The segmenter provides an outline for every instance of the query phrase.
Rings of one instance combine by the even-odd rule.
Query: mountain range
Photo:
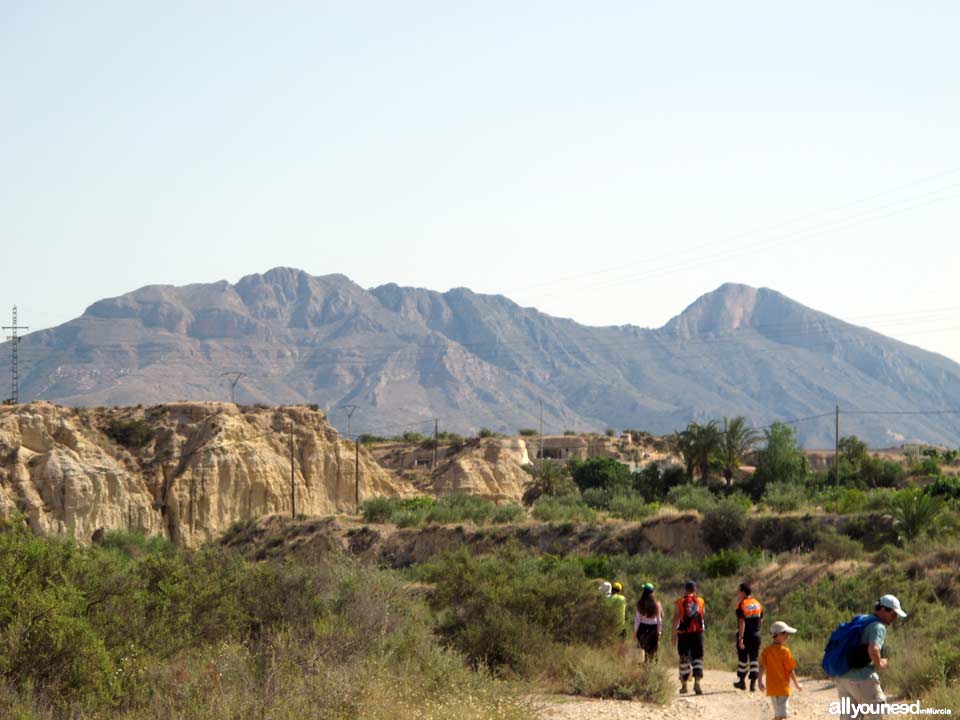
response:
[[[21,342],[21,400],[44,399],[67,405],[117,405],[189,400],[228,400],[233,392],[239,404],[317,403],[341,431],[347,430],[347,405],[354,406],[349,431],[392,435],[408,430],[431,431],[436,417],[441,429],[466,433],[485,427],[508,433],[539,426],[541,414],[545,433],[632,428],[663,434],[682,428],[689,422],[742,414],[758,427],[779,419],[792,421],[800,439],[808,448],[833,446],[835,405],[841,407],[841,434],[856,434],[877,448],[917,440],[954,446],[960,444],[960,415],[941,412],[960,407],[960,364],[808,308],[771,289],[728,284],[702,296],[659,329],[624,326],[592,327],[523,307],[500,295],[480,295],[462,287],[442,292],[387,284],[367,290],[340,274],[316,276],[292,268],[277,268],[239,280],[179,287],[155,285],[94,303],[78,318],[57,327],[25,335]]]

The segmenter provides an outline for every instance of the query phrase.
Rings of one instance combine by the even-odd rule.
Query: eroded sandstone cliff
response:
[[[98,530],[138,529],[150,534],[162,534],[177,543],[193,546],[220,536],[234,522],[273,513],[291,514],[294,501],[297,514],[317,515],[354,510],[356,466],[354,445],[341,440],[322,412],[301,406],[270,408],[245,408],[223,403],[173,403],[144,408],[65,408],[42,402],[0,407],[0,517],[23,511],[35,531],[68,536],[87,543]],[[359,451],[359,493],[361,502],[369,497],[408,495],[412,490],[387,474],[362,446]],[[293,479],[291,490],[291,433],[292,437]]]

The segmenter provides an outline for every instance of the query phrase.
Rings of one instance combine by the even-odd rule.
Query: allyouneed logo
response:
[[[912,703],[855,703],[848,697],[844,697],[842,700],[831,702],[829,709],[830,714],[856,718],[866,715],[953,715],[950,708],[923,708],[918,700]]]

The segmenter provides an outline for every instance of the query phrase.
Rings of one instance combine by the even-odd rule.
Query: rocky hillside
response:
[[[175,403],[143,408],[63,408],[42,401],[24,405],[0,407],[0,518],[20,510],[37,532],[66,535],[87,543],[99,530],[138,529],[150,534],[161,534],[180,544],[195,545],[221,536],[234,522],[274,513],[290,514],[294,498],[298,514],[321,515],[355,508],[355,444],[342,441],[322,413],[305,407],[243,408],[221,403]],[[360,498],[405,495],[412,491],[395,480],[360,447]],[[291,424],[293,444],[293,499],[291,495]]]
[[[701,297],[662,328],[590,327],[522,307],[500,295],[481,295],[460,287],[443,293],[391,284],[367,290],[341,275],[314,276],[285,267],[239,280],[181,287],[152,286],[92,304],[81,317],[51,330],[31,333],[22,339],[22,396],[85,406],[192,400],[226,400],[232,396],[226,373],[240,373],[235,389],[238,402],[317,403],[342,428],[347,418],[338,405],[357,405],[351,429],[389,436],[401,430],[427,430],[437,416],[443,429],[471,434],[484,427],[512,434],[520,427],[538,427],[541,403],[546,432],[636,428],[663,435],[696,420],[743,414],[755,425],[830,412],[838,402],[849,414],[842,418],[842,433],[855,433],[877,448],[917,440],[955,446],[960,444],[960,415],[915,412],[960,407],[960,364],[809,309],[774,291],[727,284]],[[832,447],[833,427],[830,417],[796,426],[807,447]]]

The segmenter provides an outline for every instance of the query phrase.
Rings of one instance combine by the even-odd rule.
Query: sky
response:
[[[148,285],[235,281],[283,264],[316,274],[343,273],[366,288],[389,282],[442,290],[463,286],[592,325],[660,326],[704,293],[728,281],[773,288],[804,304],[960,361],[960,92],[960,3],[926,2],[485,2],[67,3],[0,0],[0,233],[6,270],[0,289],[0,320],[17,304],[20,323],[35,330],[69,321],[95,301]]]

